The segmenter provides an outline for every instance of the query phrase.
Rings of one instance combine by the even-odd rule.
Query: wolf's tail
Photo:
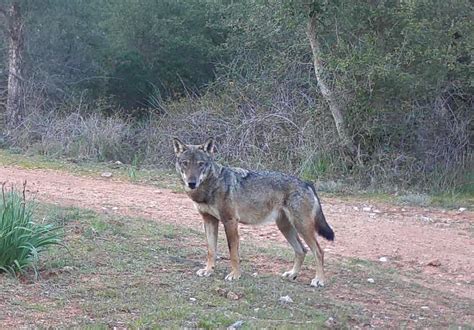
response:
[[[324,215],[322,211],[321,205],[314,186],[313,184],[308,182],[309,187],[310,187],[314,194],[319,205],[318,206],[316,214],[315,223],[317,233],[328,240],[333,241],[335,236],[334,232],[327,222]]]
[[[320,207],[316,215],[316,229],[319,235],[320,235],[328,240],[333,241],[335,236],[334,232],[327,222],[326,221],[325,217],[321,209]]]

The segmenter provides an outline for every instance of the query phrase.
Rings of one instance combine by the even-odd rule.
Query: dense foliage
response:
[[[119,159],[126,161],[137,159],[145,163],[169,165],[171,152],[168,141],[171,134],[196,141],[212,134],[218,138],[222,157],[233,163],[282,169],[304,175],[309,178],[349,178],[365,185],[428,186],[439,189],[466,185],[472,181],[473,105],[472,67],[473,31],[472,3],[468,0],[434,1],[313,1],[311,5],[301,0],[275,1],[252,0],[226,1],[195,0],[189,1],[168,0],[66,1],[52,0],[37,2],[24,0],[27,46],[28,114],[23,126],[11,136],[10,144],[47,154],[104,160]],[[305,31],[310,10],[318,12],[318,34],[326,77],[342,105],[350,135],[357,152],[350,155],[341,148],[332,118],[314,75],[311,51]]]

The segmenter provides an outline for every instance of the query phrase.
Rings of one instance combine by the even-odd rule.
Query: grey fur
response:
[[[229,280],[238,279],[240,275],[238,252],[238,223],[255,225],[265,223],[276,223],[278,227],[295,251],[295,262],[292,270],[282,275],[294,280],[297,276],[307,250],[300,240],[299,235],[303,238],[310,248],[316,259],[316,275],[310,284],[314,286],[324,286],[323,253],[316,240],[316,232],[330,240],[334,239],[334,234],[326,221],[313,183],[303,181],[296,177],[278,172],[255,171],[220,165],[213,160],[214,150],[214,142],[211,138],[201,145],[186,145],[175,138],[176,168],[182,179],[187,194],[192,200],[203,218],[208,239],[208,259],[206,268],[199,270],[197,275],[208,276],[214,271],[215,262],[216,238],[209,236],[217,235],[218,222],[223,223],[228,241],[231,257],[232,272],[225,278]]]

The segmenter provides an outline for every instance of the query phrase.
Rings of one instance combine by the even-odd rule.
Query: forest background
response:
[[[212,135],[217,139],[219,161],[237,166],[284,171],[317,181],[328,190],[373,189],[395,192],[401,190],[473,193],[473,81],[472,62],[474,35],[472,2],[467,0],[436,1],[414,0],[380,1],[226,0],[140,0],[41,0],[2,0],[0,4],[0,24],[3,29],[0,53],[2,66],[0,78],[2,147],[13,151],[85,161],[119,161],[137,166],[172,167],[173,157],[170,138],[176,136],[187,142],[197,143]]]

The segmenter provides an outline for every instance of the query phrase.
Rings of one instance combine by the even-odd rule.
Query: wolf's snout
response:
[[[188,182],[188,187],[191,189],[195,189],[196,187],[196,183],[195,181],[192,181]]]

